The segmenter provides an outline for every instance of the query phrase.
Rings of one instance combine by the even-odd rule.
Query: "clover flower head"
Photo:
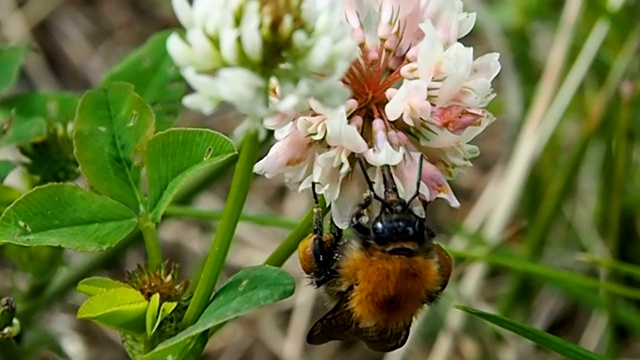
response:
[[[179,21],[185,29],[184,35],[174,33],[167,39],[167,50],[194,92],[183,98],[183,105],[209,115],[223,102],[234,105],[238,111],[246,115],[250,122],[241,128],[257,127],[261,130],[260,120],[275,113],[292,111],[306,104],[311,99],[330,106],[344,103],[349,96],[349,91],[340,81],[357,53],[356,43],[350,36],[351,29],[342,19],[342,3],[338,0],[193,0],[192,5],[186,0],[172,0],[174,10]],[[270,98],[271,91],[278,91],[279,102],[272,102]]]
[[[415,193],[418,177],[420,198],[429,201],[442,197],[455,207],[460,206],[448,183],[479,154],[478,148],[468,143],[494,121],[494,116],[484,108],[494,97],[491,83],[500,70],[499,54],[493,53],[474,58],[474,49],[464,45],[458,40],[471,31],[475,22],[475,15],[463,11],[462,2],[457,0],[374,0],[370,1],[344,0],[341,20],[351,28],[350,36],[358,45],[357,55],[340,81],[350,90],[351,97],[339,106],[331,107],[328,103],[312,99],[304,105],[280,107],[281,111],[268,117],[264,126],[275,131],[277,142],[265,158],[256,164],[255,171],[268,177],[283,174],[288,184],[300,190],[307,189],[314,183],[320,184],[315,188],[332,204],[333,221],[341,228],[349,227],[352,214],[369,188],[357,164],[358,158],[362,160],[378,194],[383,194],[380,166],[390,166],[401,197],[408,199]],[[273,91],[271,101],[276,105],[288,101],[286,94]],[[420,208],[416,199],[413,208]]]

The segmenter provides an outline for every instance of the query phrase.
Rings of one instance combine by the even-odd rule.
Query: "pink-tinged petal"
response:
[[[476,13],[469,13],[463,12],[458,14],[458,19],[459,25],[457,37],[459,39],[467,35],[471,31],[475,24],[476,18]]]
[[[263,120],[263,124],[267,129],[274,130],[278,129],[290,123],[292,123],[297,114],[290,113],[284,112],[278,112],[264,118]]]
[[[421,140],[421,144],[427,147],[432,148],[443,148],[448,147],[455,146],[461,143],[461,137],[452,133],[446,129],[439,126],[435,126],[430,124],[425,127],[421,134],[425,137]]]
[[[295,123],[293,122],[289,122],[289,123],[275,130],[274,131],[274,138],[277,140],[282,140],[288,136],[296,130]]]
[[[427,2],[423,1],[394,0],[395,5],[399,10],[397,28],[397,30],[402,29],[402,34],[398,48],[400,53],[406,52],[409,48],[418,44],[422,39],[424,35],[423,31],[420,28],[420,24],[426,20],[425,13]]]
[[[280,97],[275,105],[276,109],[279,111],[288,113],[296,110],[300,110],[296,108],[303,102],[299,94],[293,93],[295,94],[289,94],[284,96],[280,96]]]
[[[394,121],[400,118],[404,110],[404,106],[407,100],[408,95],[406,89],[401,87],[400,89],[388,89],[386,93],[388,99],[390,99],[388,103],[385,106],[385,112],[389,120]]]
[[[357,100],[352,98],[351,98],[347,100],[344,105],[345,107],[345,112],[348,114],[346,115],[351,115],[358,107],[359,105]]]
[[[427,18],[431,19],[437,32],[440,42],[446,46],[456,42],[458,33],[458,15],[456,7],[456,2],[451,0],[431,0],[427,6],[426,11]]]
[[[421,140],[421,144],[428,147],[435,148],[446,148],[459,146],[467,143],[472,140],[494,121],[495,117],[489,111],[483,111],[483,116],[469,126],[459,135],[454,134],[447,129],[439,126],[428,125],[426,130],[424,130],[422,134],[426,138]]]
[[[422,176],[422,181],[428,186],[430,195],[429,201],[432,201],[436,198],[442,198],[447,200],[451,206],[456,208],[460,206],[460,204],[442,173],[431,163],[425,160],[423,163]]]
[[[358,7],[355,0],[345,0],[343,4],[343,8],[345,16],[346,21],[354,28],[359,28],[361,25],[359,11]]]
[[[385,107],[385,112],[390,120],[395,120],[402,116],[404,122],[408,125],[414,127],[422,119],[428,118],[431,111],[431,106],[427,99],[427,90],[428,84],[422,80],[404,80],[402,84],[395,94],[392,92],[387,92],[387,95],[394,95]]]
[[[362,137],[356,127],[349,124],[346,115],[345,108],[340,108],[338,109],[326,111],[325,115],[327,116],[326,125],[326,142],[331,146],[338,146],[343,147],[355,153],[362,153],[368,149],[367,143]]]
[[[472,66],[471,78],[474,79],[479,78],[483,78],[489,81],[493,80],[501,70],[501,65],[499,61],[499,53],[488,53],[474,60]]]
[[[418,174],[419,161],[422,157],[422,155],[418,153],[409,153],[404,160],[392,169],[395,176],[397,186],[400,197],[407,200],[415,194],[416,190],[416,185],[419,179]],[[428,198],[428,191],[425,197]]]
[[[426,119],[429,117],[431,110],[431,105],[427,100],[427,92],[428,84],[422,80],[413,80],[409,81],[405,81],[409,95],[409,107],[403,115],[403,119],[409,126],[414,126],[415,121],[422,119]]]
[[[459,145],[451,147],[441,149],[441,158],[443,162],[455,168],[459,168],[472,166],[471,159],[479,155],[479,151],[477,147],[473,145],[467,144],[459,144]]]
[[[417,79],[422,77],[420,77],[420,73],[419,71],[420,67],[418,63],[414,61],[406,64],[402,66],[400,70],[400,74],[403,78],[412,80],[413,79]],[[414,49],[418,49],[415,47],[410,50],[410,54]],[[409,53],[406,57],[410,57]],[[427,80],[424,77],[423,80]]]
[[[329,151],[318,155],[313,170],[313,181],[318,184],[317,192],[324,195],[326,202],[332,202],[340,195],[340,185],[341,177],[339,169],[333,166],[335,155],[332,151]]]
[[[430,119],[440,126],[448,129],[452,133],[456,135],[461,135],[464,130],[473,124],[478,125],[480,124],[485,112],[481,109],[472,109],[457,105],[453,105],[443,108],[437,108],[433,110]]]
[[[332,202],[331,211],[332,217],[337,226],[343,229],[347,228],[351,224],[351,219],[358,206],[363,200],[363,196],[366,192],[368,187],[363,175],[359,172],[351,172],[343,178],[340,187],[340,195]]]
[[[350,125],[354,126],[358,131],[359,132],[361,131],[364,124],[364,119],[359,115],[353,115],[350,119]]]
[[[305,137],[302,133],[295,131],[284,139],[275,143],[271,148],[268,154],[254,166],[254,172],[260,174],[265,175],[268,179],[277,175],[285,173],[302,165],[314,157],[313,148],[313,142],[309,139]]]
[[[386,127],[384,121],[380,119],[376,119],[373,123],[373,135],[375,142],[374,148],[367,150],[364,154],[367,161],[372,165],[378,167],[384,165],[396,165],[402,161],[404,154],[404,148],[400,147],[398,151],[392,147],[388,140]]]
[[[385,165],[395,165],[401,162],[404,154],[404,148],[400,148],[399,150],[395,150],[390,144],[389,142],[385,142],[381,147],[376,150],[372,149],[367,150],[364,154],[365,158],[369,164],[377,167]]]
[[[415,185],[417,178],[417,163],[413,163],[405,158],[410,164],[401,163],[397,166],[391,167],[392,175],[397,187],[399,195],[405,201],[412,197],[415,191]],[[375,193],[382,198],[384,197],[384,189],[382,172],[379,167],[369,169],[368,174],[372,180]],[[424,209],[419,201],[414,201],[411,206],[411,210],[420,217],[424,217]],[[374,201],[369,209],[371,214],[376,214],[380,211],[381,205],[378,201]],[[420,193],[424,194],[424,198],[428,198],[428,189],[424,183],[420,184]],[[406,167],[406,169],[401,169],[401,167]]]
[[[463,105],[469,107],[478,108],[485,107],[495,96],[491,84],[491,80],[497,75],[501,68],[500,64],[498,60],[499,56],[496,52],[482,56],[473,62],[471,70],[466,79],[463,85],[455,95],[451,98],[451,102]]]
[[[284,174],[284,179],[287,186],[294,189],[301,187],[307,182],[307,178],[309,184],[311,183],[312,171],[312,160],[310,162],[295,168],[290,168],[292,169]],[[301,191],[300,189],[296,191]]]
[[[443,54],[444,50],[441,42],[437,35],[435,28],[431,22],[425,22],[420,25],[420,27],[424,33],[424,38],[419,44],[419,48],[417,57],[418,71],[419,78],[427,82],[427,83],[431,81],[434,75],[436,64],[438,62],[438,58]]]
[[[494,115],[484,109],[483,113],[483,117],[481,118],[479,123],[475,123],[471,126],[467,127],[461,135],[461,143],[467,143],[472,140],[478,135],[485,130],[486,127],[493,123],[496,119]]]
[[[297,129],[305,135],[310,137],[314,140],[321,140],[326,134],[327,121],[325,115],[318,115],[314,116],[303,116],[299,117],[296,123]]]
[[[309,189],[313,186],[314,182],[313,181],[313,173],[312,171],[305,177],[304,177],[297,188],[297,192],[302,192]],[[287,180],[286,178],[285,176],[285,180]]]
[[[436,106],[443,107],[449,105],[454,96],[457,94],[467,79],[471,70],[473,55],[473,48],[465,47],[459,43],[455,43],[445,52],[440,60],[443,65],[442,70],[446,76],[438,92],[438,96],[436,100]]]
[[[485,107],[496,95],[493,90],[489,81],[485,79],[477,79],[470,82],[466,82],[462,88],[451,98],[451,102],[461,104],[468,107],[477,108]]]

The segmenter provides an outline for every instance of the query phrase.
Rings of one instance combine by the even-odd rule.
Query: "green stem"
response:
[[[19,347],[12,338],[4,339],[0,340],[0,360],[19,360],[23,359],[23,357]]]
[[[161,264],[163,260],[161,250],[157,233],[156,224],[151,221],[149,214],[145,210],[139,219],[138,225],[143,236],[147,255],[147,260],[149,269],[157,269]]]
[[[169,205],[164,214],[167,216],[184,217],[207,220],[221,220],[223,211],[219,210],[214,211],[197,209],[189,206],[173,205]],[[299,224],[296,222],[279,216],[269,215],[253,215],[242,213],[240,216],[240,220],[258,225],[274,227],[286,229],[293,229]]]
[[[198,278],[195,292],[183,319],[181,326],[185,328],[195,323],[205,309],[209,302],[221,273],[250,187],[253,175],[253,167],[257,158],[260,145],[257,131],[253,130],[246,135],[242,142],[239,156],[226,205],[223,211],[222,217],[203,267]]]
[[[311,209],[302,220],[280,244],[265,261],[264,264],[279,267],[281,267],[286,261],[296,250],[299,244],[306,236],[310,234],[313,224],[313,209]],[[324,198],[320,197],[319,201],[325,215],[329,211],[325,204]]]

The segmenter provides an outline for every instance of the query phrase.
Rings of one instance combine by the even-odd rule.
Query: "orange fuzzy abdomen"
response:
[[[340,269],[341,279],[355,285],[350,295],[349,306],[356,320],[362,327],[369,326],[379,326],[390,327],[407,325],[422,307],[428,293],[439,288],[441,280],[438,273],[437,262],[424,256],[407,257],[387,254],[379,251],[372,252],[364,251],[350,252],[343,260]]]

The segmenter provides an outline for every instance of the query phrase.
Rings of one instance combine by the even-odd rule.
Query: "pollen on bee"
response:
[[[313,255],[313,244],[314,234],[310,234],[305,238],[301,241],[298,247],[298,252],[299,260],[302,270],[307,274],[311,274],[315,269],[315,263]]]

